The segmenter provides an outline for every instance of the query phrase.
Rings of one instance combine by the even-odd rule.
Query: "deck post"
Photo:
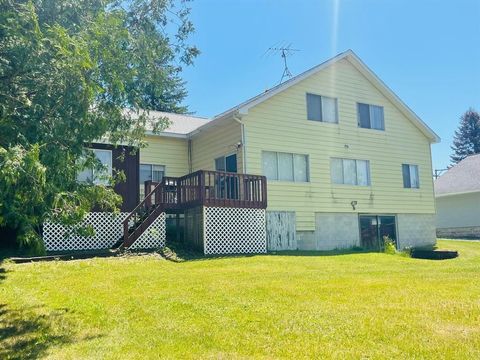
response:
[[[180,243],[180,214],[177,212],[175,216],[176,216],[175,220],[176,236],[176,242],[179,243]],[[182,242],[184,242],[183,240]]]

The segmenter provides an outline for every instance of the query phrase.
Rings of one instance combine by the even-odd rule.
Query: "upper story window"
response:
[[[144,183],[149,180],[155,182],[161,182],[165,174],[165,166],[161,165],[145,164],[140,164],[139,178],[140,192],[140,196],[142,200],[145,196],[145,188]]]
[[[308,165],[308,156],[306,155],[280,152],[262,151],[263,174],[270,180],[290,181],[297,182],[309,182]]]
[[[385,130],[384,119],[384,111],[383,107],[369,104],[358,103],[358,127],[365,128],[381,130]]]
[[[402,164],[403,184],[405,189],[406,188],[419,188],[419,176],[418,165]]]
[[[334,184],[340,184],[362,186],[369,186],[371,182],[370,181],[370,168],[368,160],[356,160],[352,159],[332,158],[331,161],[331,179]]]
[[[333,123],[338,123],[338,118],[337,99],[308,93],[306,94],[307,108],[307,118],[308,120],[324,122]]]
[[[92,182],[98,185],[108,185],[109,179],[112,175],[112,150],[96,149],[86,149],[86,151],[92,151],[96,159],[101,163],[103,169],[86,168],[77,174],[77,181],[82,182]]]

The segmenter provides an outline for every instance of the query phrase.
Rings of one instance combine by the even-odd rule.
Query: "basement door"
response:
[[[383,248],[383,237],[388,236],[396,242],[396,219],[394,215],[359,215],[361,247],[366,249],[379,250]]]

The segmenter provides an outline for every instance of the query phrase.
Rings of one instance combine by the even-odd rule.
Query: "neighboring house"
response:
[[[435,244],[435,213],[430,146],[440,138],[400,100],[352,51],[347,51],[209,120],[192,116],[150,112],[150,118],[168,117],[172,124],[167,130],[157,135],[148,132],[146,139],[149,146],[140,150],[137,167],[139,180],[135,186],[125,190],[143,198],[142,188],[144,180],[163,181],[155,196],[162,201],[159,212],[185,215],[186,237],[209,253],[254,252],[291,249],[326,250],[359,246],[376,248],[385,234],[396,239],[398,248]],[[145,201],[148,208],[153,195]]]
[[[472,155],[467,157],[444,173],[434,182],[436,202],[437,216],[436,224],[437,228],[437,236],[441,237],[456,238],[480,238],[480,154]]]

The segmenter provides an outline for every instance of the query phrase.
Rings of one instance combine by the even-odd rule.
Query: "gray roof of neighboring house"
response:
[[[437,179],[434,183],[435,192],[435,196],[459,193],[464,193],[480,191],[480,154],[476,154],[467,157],[451,168]]]

